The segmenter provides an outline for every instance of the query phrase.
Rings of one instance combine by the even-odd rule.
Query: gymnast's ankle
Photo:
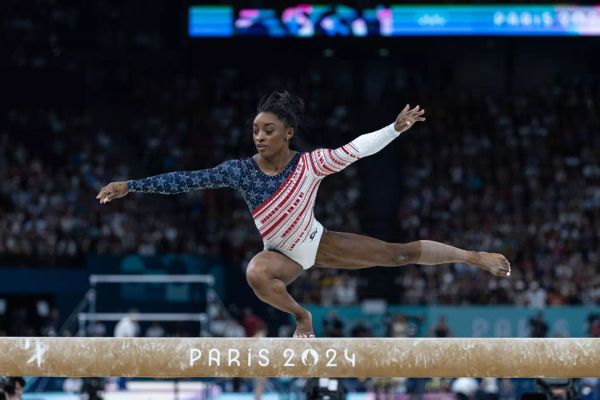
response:
[[[467,251],[466,253],[465,262],[470,265],[479,265],[480,259],[480,257],[479,252],[475,251]]]
[[[297,321],[301,321],[310,320],[312,319],[312,317],[311,313],[307,310],[303,310],[302,312],[295,314],[294,315],[294,316]]]

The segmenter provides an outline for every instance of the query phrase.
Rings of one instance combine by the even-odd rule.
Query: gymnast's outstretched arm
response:
[[[425,121],[424,114],[425,109],[420,109],[420,105],[410,110],[410,105],[406,105],[393,124],[391,124],[379,130],[369,133],[361,135],[347,144],[336,149],[318,149],[310,153],[310,158],[314,173],[319,177],[323,178],[328,175],[341,171],[356,160],[373,154],[381,150],[397,137],[403,132],[411,128],[415,122]]]
[[[183,171],[171,172],[141,179],[118,182],[112,182],[102,188],[96,198],[103,204],[109,202],[114,199],[123,197],[130,192],[135,192],[169,194],[175,194],[187,192],[194,190],[227,187],[236,188],[240,175],[239,160],[230,160],[220,164],[214,168],[192,171]]]

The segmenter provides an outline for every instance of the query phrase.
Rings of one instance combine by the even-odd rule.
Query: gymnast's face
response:
[[[274,113],[268,112],[260,112],[255,118],[253,124],[253,140],[259,154],[263,157],[270,157],[279,153],[289,148],[289,141],[293,135],[293,128],[289,127],[285,121],[277,117]]]

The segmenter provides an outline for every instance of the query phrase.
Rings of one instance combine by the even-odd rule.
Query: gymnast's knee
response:
[[[246,277],[247,281],[252,289],[256,291],[264,290],[265,287],[270,279],[266,263],[259,261],[252,260],[249,264],[246,270]]]
[[[420,256],[420,246],[419,242],[411,242],[409,243],[396,243],[390,244],[391,249],[390,252],[393,264],[396,265],[401,265],[412,264],[417,262]]]

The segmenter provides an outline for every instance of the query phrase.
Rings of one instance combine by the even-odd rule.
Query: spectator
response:
[[[511,400],[515,399],[515,394],[516,390],[514,385],[511,379],[507,378],[502,378],[500,382],[499,388],[498,395],[499,400]]]
[[[148,337],[161,337],[165,336],[165,331],[161,324],[157,322],[153,322],[150,327],[146,330],[146,332],[145,336]]]
[[[101,322],[97,321],[93,321],[88,325],[87,330],[87,336],[96,337],[102,337],[106,336],[107,329],[105,324]]]
[[[438,318],[438,322],[431,329],[431,331],[430,336],[437,337],[451,337],[452,333],[450,329],[447,324],[446,316],[442,316]]]
[[[59,332],[60,327],[60,323],[59,319],[60,317],[58,309],[52,308],[48,317],[43,320],[42,325],[41,332],[43,336],[57,336]]]
[[[451,385],[451,391],[456,394],[457,398],[460,400],[473,400],[478,389],[479,385],[476,379],[472,378],[457,378]]]
[[[247,337],[254,337],[260,327],[266,326],[263,320],[253,312],[253,310],[248,307],[245,307],[243,313],[243,319],[242,324],[244,328]]]
[[[588,333],[590,337],[600,338],[600,314],[590,314],[587,319]]]
[[[295,327],[293,326],[288,322],[280,325],[277,331],[277,337],[291,337],[293,334]]]
[[[119,320],[115,327],[114,332],[114,337],[134,337],[138,336],[140,331],[139,326],[136,320],[137,311],[132,309],[124,316]]]
[[[532,308],[544,308],[546,304],[547,294],[545,289],[539,286],[539,283],[536,281],[532,281],[529,286],[529,288],[526,294],[527,303],[526,305]]]
[[[396,313],[393,317],[391,321],[390,332],[390,337],[409,337],[410,330],[410,326],[404,315],[400,313]]]
[[[21,377],[11,377],[6,381],[1,389],[0,394],[4,394],[6,400],[21,400],[23,393],[25,385],[25,380]]]
[[[499,389],[498,384],[496,378],[484,378],[481,382],[477,391],[475,394],[475,400],[499,400]]]
[[[357,280],[355,276],[350,276],[346,273],[342,273],[334,286],[334,303],[342,305],[352,305],[356,304],[358,300],[357,291]]]
[[[228,318],[223,309],[219,309],[218,313],[211,319],[210,328],[212,335],[218,337],[222,337],[226,336],[225,333],[228,323]]]
[[[537,338],[542,338],[546,337],[548,330],[548,324],[544,320],[543,313],[540,311],[538,311],[535,316],[529,320],[530,332],[530,337]]]
[[[323,320],[323,328],[325,337],[344,337],[344,324],[335,311],[332,311],[327,314]]]
[[[371,328],[366,325],[363,320],[358,320],[354,327],[351,329],[350,334],[351,337],[371,337],[373,336]]]
[[[246,337],[245,332],[246,334],[244,327],[237,321],[233,319],[229,319],[227,323],[225,328],[224,335],[226,337]]]

